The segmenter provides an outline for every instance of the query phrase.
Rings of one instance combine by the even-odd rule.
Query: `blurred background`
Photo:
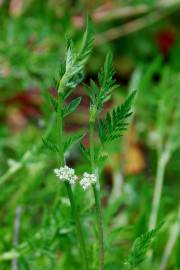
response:
[[[110,150],[110,158],[106,161],[102,174],[103,204],[106,224],[112,229],[117,228],[107,242],[107,246],[111,251],[107,258],[107,269],[120,269],[120,258],[124,257],[134,239],[147,229],[148,225],[159,154],[169,141],[173,146],[164,174],[164,184],[158,220],[165,220],[166,222],[155,246],[155,259],[152,265],[145,265],[140,269],[180,269],[180,239],[177,235],[165,266],[159,267],[173,224],[176,224],[180,190],[180,152],[179,125],[180,73],[180,0],[45,0],[0,0],[0,186],[1,190],[0,201],[0,270],[34,269],[78,269],[79,259],[76,255],[77,249],[69,251],[69,246],[74,246],[76,242],[72,226],[72,222],[65,191],[61,189],[58,207],[52,207],[57,193],[57,186],[52,171],[56,165],[56,158],[43,147],[41,137],[47,132],[53,120],[53,110],[48,101],[48,92],[54,93],[55,89],[54,79],[58,73],[59,63],[65,58],[66,40],[67,36],[73,39],[78,50],[84,28],[86,14],[89,13],[93,19],[95,36],[93,53],[86,67],[85,84],[91,79],[97,80],[97,73],[103,64],[107,51],[112,50],[116,75],[119,86],[106,106],[110,110],[112,105],[120,104],[131,90],[137,90],[134,112],[128,131],[118,144]],[[73,96],[83,95],[83,99],[77,112],[68,118],[65,127],[68,132],[74,132],[88,127],[88,114],[89,100],[82,84],[74,91]],[[67,158],[69,163],[73,165],[79,174],[88,168],[88,162],[82,159],[79,148],[75,147]],[[91,223],[92,204],[88,205],[87,200],[81,190],[76,190],[77,201],[81,207],[82,215]],[[88,137],[86,137],[83,144],[88,145]],[[13,247],[18,248],[15,254]],[[118,248],[122,245],[123,249]]]

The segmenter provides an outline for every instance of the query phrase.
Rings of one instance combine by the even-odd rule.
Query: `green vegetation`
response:
[[[180,269],[180,208],[179,204],[180,176],[179,162],[180,150],[180,94],[179,53],[180,47],[178,14],[180,6],[178,1],[100,1],[52,1],[30,0],[25,3],[20,0],[10,0],[0,2],[1,19],[0,52],[0,183],[1,190],[0,201],[0,270],[43,270],[75,269],[96,270],[153,270],[173,270]]]

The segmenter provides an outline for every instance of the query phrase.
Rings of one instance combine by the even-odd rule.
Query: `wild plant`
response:
[[[55,143],[48,140],[44,140],[45,145],[51,150],[57,152],[59,160],[58,164],[60,167],[54,170],[57,177],[64,182],[71,205],[72,212],[76,226],[81,252],[84,263],[84,269],[90,269],[88,258],[87,249],[88,244],[85,239],[73,192],[73,186],[79,184],[85,191],[91,187],[93,191],[96,210],[96,219],[98,231],[98,245],[99,269],[104,269],[105,253],[103,215],[101,201],[100,174],[103,164],[107,157],[108,149],[109,145],[121,137],[128,124],[128,120],[132,113],[131,107],[135,94],[134,90],[121,105],[117,105],[111,112],[107,112],[104,118],[101,117],[104,105],[111,97],[113,91],[117,86],[114,76],[114,72],[111,53],[108,53],[103,67],[98,74],[98,81],[90,80],[90,84],[85,86],[85,88],[90,99],[89,112],[89,147],[85,147],[81,141],[85,133],[78,136],[72,135],[70,139],[67,139],[64,132],[64,121],[66,116],[74,112],[80,103],[81,99],[80,96],[66,105],[66,100],[75,88],[83,79],[84,66],[88,59],[92,49],[93,38],[92,33],[92,28],[90,20],[88,18],[86,31],[83,38],[81,49],[76,53],[72,41],[68,41],[66,58],[65,63],[61,65],[60,74],[57,91],[57,100],[51,96],[50,98],[56,113],[57,121],[57,139]],[[127,260],[123,264],[125,269],[133,269],[144,260],[146,251],[158,229],[154,229],[143,235],[134,242],[131,252]],[[76,174],[74,168],[69,168],[66,164],[65,154],[74,144],[80,142],[80,150],[89,162],[91,170],[87,172],[84,172],[83,176],[79,178]],[[95,133],[96,127],[98,130],[98,138],[95,139]]]
[[[113,91],[117,86],[117,82],[114,78],[114,72],[112,54],[108,53],[106,57],[105,62],[97,77],[97,81],[91,80],[89,84],[84,86],[90,101],[88,110],[89,128],[82,132],[67,134],[65,127],[66,117],[75,112],[81,101],[81,96],[69,101],[69,98],[75,89],[84,79],[84,68],[92,51],[93,43],[92,23],[88,17],[87,22],[86,30],[83,37],[80,49],[76,50],[72,40],[67,39],[67,48],[65,60],[60,66],[59,74],[57,81],[56,95],[48,94],[50,102],[53,108],[55,117],[55,124],[50,118],[47,132],[42,141],[47,149],[57,156],[56,168],[54,168],[54,181],[58,179],[58,183],[60,188],[64,185],[70,204],[73,221],[73,225],[75,225],[78,242],[79,252],[79,261],[79,269],[98,269],[103,270],[109,263],[107,254],[109,251],[106,246],[111,245],[113,237],[106,235],[108,225],[104,219],[105,210],[102,204],[102,187],[101,174],[105,161],[108,159],[109,147],[115,144],[119,140],[123,133],[127,128],[132,112],[132,105],[136,92],[133,90],[120,106],[118,104],[110,111],[106,112],[104,106],[107,101],[111,98]],[[58,257],[53,257],[52,253],[57,252],[59,243],[55,241],[59,235],[64,233],[66,236],[75,231],[65,225],[63,218],[63,210],[67,214],[68,202],[61,197],[58,189],[51,213],[47,212],[40,230],[32,236],[26,241],[17,245],[12,249],[0,255],[0,261],[18,259],[27,255],[32,255],[32,250],[35,250],[49,257],[51,260],[52,267],[68,267],[72,268],[73,263],[69,264],[68,258],[72,254],[69,250],[74,249],[64,244],[68,253],[67,258],[55,264]],[[125,270],[131,270],[136,268],[145,260],[147,251],[159,230],[159,226],[154,226],[153,229],[139,236],[134,242],[128,255],[124,247],[120,247],[124,252],[121,259],[118,262],[118,266]],[[77,199],[77,186],[83,193],[89,208],[93,217],[93,208],[95,204],[95,220],[92,225],[87,219],[87,223],[90,229],[94,229],[93,241],[91,241],[85,232],[84,221],[80,209]],[[75,145],[79,145],[82,156],[86,158],[88,165],[87,169],[80,174],[76,173],[76,169],[69,165],[67,156]],[[118,205],[107,205],[112,213],[108,213],[110,217]],[[85,136],[89,136],[89,147],[82,142]],[[0,181],[2,184],[10,177],[7,173]],[[52,246],[53,251],[49,252],[47,248]],[[55,131],[56,135],[54,139],[51,133]],[[89,197],[94,200],[92,206]],[[91,189],[93,196],[87,196],[87,194],[91,194]],[[51,189],[54,187],[51,180]],[[51,127],[52,123],[54,126],[53,131]]]

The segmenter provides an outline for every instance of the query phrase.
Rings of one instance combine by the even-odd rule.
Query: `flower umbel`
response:
[[[85,191],[90,186],[95,183],[96,183],[96,179],[97,181],[95,174],[90,174],[86,172],[83,174],[83,177],[80,182],[80,184]]]
[[[74,170],[75,169],[69,168],[69,167],[65,165],[64,167],[60,167],[58,170],[58,168],[54,169],[54,172],[57,177],[62,181],[68,181],[69,183],[73,185],[74,184],[75,184],[78,178],[75,173]]]

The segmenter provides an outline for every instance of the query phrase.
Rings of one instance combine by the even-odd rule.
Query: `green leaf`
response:
[[[101,110],[104,103],[108,101],[111,96],[112,92],[117,86],[116,82],[113,78],[114,74],[113,62],[112,61],[112,56],[111,52],[109,52],[106,57],[106,59],[103,67],[99,73],[98,76],[98,86],[92,79],[90,82],[90,86],[87,86],[86,89],[91,99],[93,105],[96,106],[97,110]]]
[[[52,105],[55,111],[57,112],[58,104],[58,102],[56,98],[49,93],[49,98],[50,102]]]
[[[89,85],[85,85],[84,83],[85,89],[87,92],[87,93],[89,96],[91,100],[92,104],[96,104],[96,93],[95,95],[97,87],[99,89],[97,85],[96,85],[93,89],[92,84],[95,84],[93,80],[90,80],[90,87]]]
[[[101,154],[99,158],[98,156],[98,161],[97,159],[98,165],[99,167],[103,167],[106,161],[107,161],[108,155],[104,154],[103,154],[102,155]]]
[[[104,121],[102,120],[99,121],[98,129],[99,133],[100,140],[102,144],[104,144],[112,141],[122,136],[122,132],[127,129],[128,122],[127,121],[128,117],[132,114],[131,108],[133,99],[134,99],[135,95],[136,92],[134,91],[128,96],[124,103],[113,110],[111,115],[109,112],[108,112]]]
[[[73,49],[74,51],[73,44],[72,40],[67,38],[67,49],[66,58],[66,62],[65,69],[68,70],[70,69],[73,64],[73,59],[74,55],[73,57],[74,54]]]
[[[133,244],[131,250],[130,255],[129,255],[127,260],[125,263],[125,264],[127,267],[127,269],[133,269],[135,268],[145,260],[147,251],[150,247],[153,241],[156,236],[162,225],[161,223],[156,229],[150,231],[143,234],[136,239]]]
[[[42,138],[42,140],[44,144],[47,148],[53,152],[59,152],[59,148],[57,144],[52,143],[49,139]]]
[[[83,133],[81,133],[75,134],[66,139],[65,143],[64,144],[64,151],[70,150],[70,148],[71,148],[76,144],[80,142],[85,135],[84,131]]]
[[[80,51],[76,58],[76,61],[82,65],[84,65],[87,61],[92,50],[94,37],[93,36],[93,29],[91,17],[87,16],[86,23],[86,30],[84,34]]]
[[[89,162],[90,160],[90,152],[88,148],[84,148],[86,147],[81,143],[80,144],[80,149],[82,153],[86,160],[87,159]]]
[[[63,110],[63,117],[64,117],[75,111],[77,107],[78,107],[80,103],[82,98],[80,97],[77,98],[73,100],[67,105],[65,107]]]
[[[84,66],[86,63],[92,50],[93,37],[92,32],[92,25],[91,20],[88,16],[86,26],[86,30],[84,34],[81,47],[79,51],[75,53],[72,41],[68,41],[67,47],[66,62],[66,66],[65,71],[62,77],[61,77],[58,91],[61,92],[65,92],[64,90],[72,91],[69,89],[74,89],[82,80],[84,76]]]
[[[109,52],[106,57],[105,63],[103,68],[98,75],[99,84],[101,88],[99,94],[97,102],[98,101],[97,107],[100,108],[110,97],[113,90],[117,87],[116,82],[113,78],[114,74],[114,70],[113,65],[112,56],[111,52]]]

